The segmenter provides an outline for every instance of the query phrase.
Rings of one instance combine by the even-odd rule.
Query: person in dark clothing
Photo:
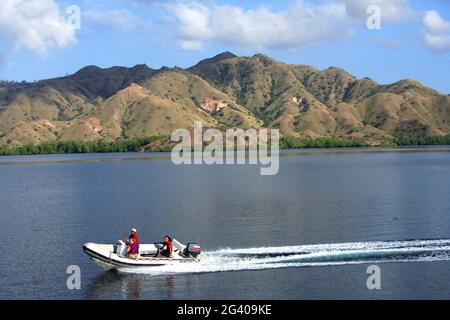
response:
[[[173,248],[172,241],[171,236],[170,238],[167,234],[164,238],[164,242],[160,244],[162,244],[162,248],[159,248],[159,249],[155,257],[164,257],[168,258],[172,257]]]

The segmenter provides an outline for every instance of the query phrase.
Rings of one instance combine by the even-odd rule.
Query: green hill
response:
[[[229,52],[225,52],[203,61],[188,69],[174,68],[151,69],[145,65],[138,65],[132,68],[116,67],[104,69],[93,66],[88,66],[69,76],[29,83],[0,82],[0,146],[18,146],[56,141],[121,141],[127,139],[169,134],[176,128],[192,128],[194,120],[201,120],[206,127],[229,128],[256,128],[260,127],[279,128],[282,136],[297,138],[324,138],[329,137],[360,140],[373,146],[388,141],[446,136],[450,134],[450,96],[441,94],[413,80],[403,80],[387,85],[381,85],[368,78],[359,79],[341,69],[333,67],[320,71],[310,66],[286,64],[260,54],[249,57],[239,57]]]

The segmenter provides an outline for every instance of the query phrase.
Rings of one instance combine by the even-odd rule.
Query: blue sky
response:
[[[230,51],[238,55],[249,55],[264,53],[284,62],[296,64],[307,64],[322,69],[331,66],[341,67],[358,77],[369,77],[381,83],[391,83],[404,78],[412,78],[444,93],[450,93],[450,2],[443,0],[333,0],[310,1],[292,0],[273,1],[199,0],[195,1],[171,0],[108,0],[104,1],[84,0],[7,0],[0,2],[0,79],[30,81],[70,74],[87,65],[106,67],[118,65],[129,66],[144,63],[153,68],[164,66],[175,66],[188,67],[203,59],[224,51]],[[373,4],[379,9],[381,28],[369,30],[367,26],[368,15],[366,9]],[[74,26],[78,16],[74,11],[66,12],[68,8],[80,8],[80,29]]]

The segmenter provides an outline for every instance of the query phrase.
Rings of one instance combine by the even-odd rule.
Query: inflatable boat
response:
[[[155,257],[156,254],[163,245],[159,243],[149,244],[139,244],[139,254],[136,260],[126,256],[127,246],[123,241],[120,241],[116,244],[107,244],[87,243],[83,245],[84,252],[99,266],[107,270],[113,269],[143,267],[153,267],[178,264],[183,263],[192,263],[199,262],[198,256],[201,252],[201,248],[198,244],[190,243],[184,245],[174,239],[172,240],[173,250],[172,257]]]

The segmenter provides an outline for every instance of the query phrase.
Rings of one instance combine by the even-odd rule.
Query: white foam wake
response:
[[[268,247],[237,249],[224,249],[202,253],[200,262],[166,266],[143,268],[125,268],[118,271],[128,273],[140,273],[154,275],[164,275],[190,273],[203,273],[233,271],[256,270],[313,266],[371,263],[419,261],[427,261],[450,260],[450,239],[441,239],[437,240],[418,240],[396,241],[363,242],[276,247]]]

